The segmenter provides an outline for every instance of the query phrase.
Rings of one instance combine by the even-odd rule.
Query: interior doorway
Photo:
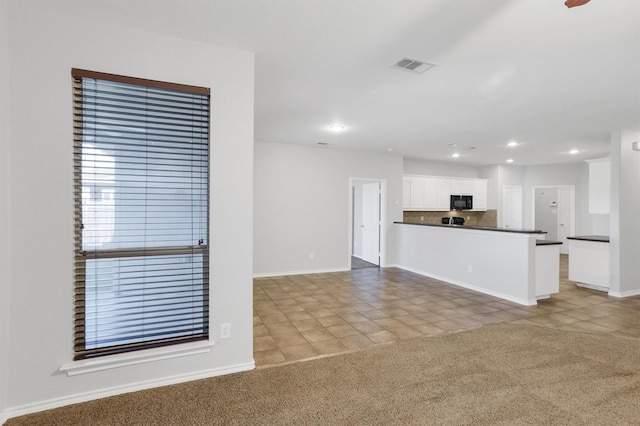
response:
[[[382,225],[383,221],[383,213],[385,182],[381,180],[351,178],[350,183],[350,192],[351,196],[350,209],[350,251],[349,264],[351,269],[359,269],[369,267],[379,267],[382,262],[384,233]]]
[[[533,222],[535,228],[547,232],[546,239],[559,241],[563,243],[560,247],[560,252],[564,254],[568,254],[568,245],[567,238],[575,233],[575,186],[541,186],[533,188],[533,194],[534,198],[533,203]]]
[[[503,214],[501,215],[502,223],[498,225],[501,227],[515,229],[521,229],[523,221],[522,206],[522,186],[508,186],[503,186],[502,207]]]

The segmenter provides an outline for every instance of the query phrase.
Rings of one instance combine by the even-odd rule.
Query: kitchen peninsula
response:
[[[609,279],[610,269],[609,258],[610,254],[609,243],[609,236],[595,235],[582,236],[568,237],[569,243],[569,266],[568,277],[570,281],[575,281],[578,286],[608,292],[610,286]]]
[[[473,290],[524,305],[536,305],[537,301],[559,291],[559,242],[543,240],[545,232],[537,230],[523,230],[504,228],[408,223],[403,222],[395,222],[397,253],[397,267]]]

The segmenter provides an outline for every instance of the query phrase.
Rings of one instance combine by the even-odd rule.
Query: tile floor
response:
[[[254,279],[254,358],[257,366],[261,367],[351,351],[421,336],[429,336],[475,328],[485,325],[507,322],[589,332],[617,334],[622,336],[640,338],[640,297],[622,299],[610,297],[605,293],[577,287],[567,279],[567,256],[561,254],[560,293],[531,307],[526,307],[402,270],[395,268],[366,268],[343,272]]]

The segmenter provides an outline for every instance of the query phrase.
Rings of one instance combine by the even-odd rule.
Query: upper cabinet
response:
[[[407,176],[403,176],[403,210],[407,210],[411,208],[411,178]]]
[[[589,214],[610,214],[610,193],[611,171],[609,158],[601,158],[603,159],[586,160],[589,164]]]
[[[452,178],[450,180],[451,190],[450,188],[451,194],[458,195],[473,195],[473,179]]]
[[[473,210],[487,211],[487,180],[483,179],[474,179],[473,182]]]
[[[473,210],[487,210],[487,181],[483,179],[459,178],[408,175],[403,177],[403,210],[426,211],[446,211],[450,210],[450,197],[452,194],[457,195],[473,195]]]

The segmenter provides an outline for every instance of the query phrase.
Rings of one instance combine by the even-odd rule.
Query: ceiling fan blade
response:
[[[564,4],[569,8],[583,5],[589,2],[591,0],[566,0]]]

